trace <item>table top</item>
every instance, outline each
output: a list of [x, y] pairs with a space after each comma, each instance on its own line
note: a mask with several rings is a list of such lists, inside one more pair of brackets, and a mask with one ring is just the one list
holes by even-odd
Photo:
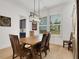
[[41, 42], [35, 37], [27, 37], [25, 38], [20, 38], [20, 42], [23, 43], [27, 43], [33, 45], [39, 42]]

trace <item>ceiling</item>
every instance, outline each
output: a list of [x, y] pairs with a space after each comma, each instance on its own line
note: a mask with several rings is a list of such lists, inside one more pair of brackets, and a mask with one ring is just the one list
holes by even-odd
[[[40, 2], [40, 9], [47, 8], [53, 6], [66, 2], [74, 1], [73, 0], [35, 0], [35, 1], [35, 10], [38, 10], [39, 9], [38, 6], [38, 1]], [[25, 8], [29, 10], [34, 10], [34, 0], [8, 0], [8, 1], [17, 5], [22, 8]]]
[[[37, 4], [35, 6], [37, 10], [38, 8], [38, 3], [40, 3], [40, 9], [45, 8], [47, 8], [61, 3], [68, 2], [70, 0], [35, 0], [35, 4]], [[32, 9], [34, 8], [34, 0], [19, 0], [19, 2], [23, 3], [27, 8]]]

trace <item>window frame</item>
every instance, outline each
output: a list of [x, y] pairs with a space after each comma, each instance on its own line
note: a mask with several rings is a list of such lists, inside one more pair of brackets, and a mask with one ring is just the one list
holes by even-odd
[[[51, 17], [52, 16], [59, 16], [60, 18], [60, 24], [54, 24], [53, 22], [53, 25], [60, 25], [60, 31], [59, 29], [60, 33], [58, 34], [54, 34], [50, 33], [54, 36], [60, 36], [61, 32], [61, 19], [62, 19], [60, 14], [56, 14], [54, 15], [50, 15], [49, 18], [50, 16], [49, 20], [50, 19], [49, 21], [51, 22]], [[52, 25], [50, 24], [49, 24], [50, 26]], [[50, 29], [51, 29], [51, 28], [50, 27]], [[51, 30], [50, 31], [51, 33]]]
[[[46, 30], [47, 32], [47, 27], [48, 25], [46, 21], [46, 24], [40, 24], [39, 22], [39, 33], [42, 34], [40, 30], [40, 26], [46, 26]], [[45, 19], [44, 20], [48, 21], [47, 16], [41, 18], [43, 21], [43, 18], [47, 18]]]
[[[60, 31], [59, 29], [60, 33], [58, 34], [52, 34], [50, 28], [51, 25], [50, 24], [51, 18], [50, 17], [54, 15], [44, 16], [47, 17], [47, 25], [40, 25], [39, 23], [39, 27], [42, 26], [46, 26], [48, 28], [46, 30], [50, 32], [52, 36], [60, 36], [61, 34], [61, 29], [62, 25], [61, 27], [61, 21], [62, 19], [60, 14], [56, 14], [53, 16], [58, 15], [59, 15], [60, 19], [60, 24], [53, 24], [56, 25], [60, 25]], [[40, 33], [40, 27], [39, 30], [40, 35], [41, 34], [43, 33]], [[43, 18], [43, 17], [42, 16], [42, 18]], [[49, 22], [49, 23], [48, 24], [48, 22]]]

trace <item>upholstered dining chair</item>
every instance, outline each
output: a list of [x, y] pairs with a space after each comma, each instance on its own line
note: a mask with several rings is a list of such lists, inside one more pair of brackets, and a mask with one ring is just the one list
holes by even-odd
[[47, 50], [51, 51], [50, 50], [50, 48], [49, 44], [50, 38], [51, 36], [49, 32], [46, 34], [45, 33], [46, 37], [44, 40], [45, 40], [45, 43], [43, 51], [45, 53], [45, 57], [47, 54]]
[[49, 45], [51, 34], [49, 32], [48, 35], [46, 39], [45, 45], [45, 49], [50, 51], [50, 46]]
[[44, 33], [42, 37], [42, 38], [41, 42], [37, 43], [38, 44], [33, 45], [33, 48], [36, 50], [34, 51], [38, 53], [35, 54], [40, 56], [40, 59], [42, 59], [42, 52], [44, 52], [46, 57], [47, 54], [46, 47], [45, 43], [46, 44], [47, 44], [46, 41], [46, 40], [48, 36], [49, 35]]
[[24, 47], [20, 45], [18, 37], [18, 35], [13, 35], [11, 34], [9, 35], [11, 44], [13, 51], [13, 59], [17, 57], [18, 55], [20, 58], [21, 59], [24, 57], [29, 58], [27, 57], [32, 55], [32, 54], [31, 50], [27, 48], [24, 48]]

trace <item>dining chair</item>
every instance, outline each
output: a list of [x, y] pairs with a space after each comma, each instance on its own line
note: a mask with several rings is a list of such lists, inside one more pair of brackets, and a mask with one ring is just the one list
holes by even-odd
[[73, 33], [71, 32], [70, 36], [70, 40], [63, 40], [63, 46], [64, 48], [67, 44], [68, 46], [68, 51], [71, 47], [72, 49], [72, 45]]
[[47, 55], [47, 53], [45, 49], [47, 48], [45, 48], [46, 44], [45, 46], [47, 35], [48, 34], [43, 34], [42, 39], [41, 41], [34, 45], [33, 44], [33, 49], [35, 49], [35, 54], [41, 57], [39, 58], [42, 59], [42, 52], [46, 53], [44, 54]]
[[46, 35], [45, 33], [46, 36], [45, 40], [44, 38], [45, 42], [44, 46], [43, 51], [45, 53], [45, 57], [47, 54], [47, 50], [51, 51], [50, 50], [49, 44], [50, 38], [51, 37], [49, 31]]
[[20, 58], [21, 59], [25, 57], [27, 58], [32, 55], [32, 53], [30, 49], [26, 48], [25, 48], [21, 45], [20, 44], [18, 37], [18, 35], [13, 35], [11, 34], [9, 35], [12, 48], [13, 52], [13, 59], [17, 57], [18, 55]]
[[49, 50], [50, 52], [50, 46], [49, 45], [51, 34], [49, 32], [48, 35], [46, 39], [45, 46], [45, 50]]
[[35, 36], [34, 31], [30, 31], [30, 37], [34, 37]]

